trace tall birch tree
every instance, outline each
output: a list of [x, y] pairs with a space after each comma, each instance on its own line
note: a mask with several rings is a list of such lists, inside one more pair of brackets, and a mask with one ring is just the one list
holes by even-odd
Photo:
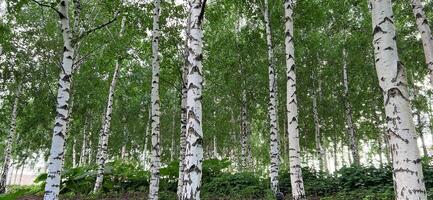
[[296, 91], [296, 69], [294, 51], [294, 37], [293, 14], [294, 2], [291, 0], [285, 0], [284, 3], [285, 31], [285, 45], [286, 67], [287, 84], [286, 103], [287, 125], [288, 139], [289, 165], [292, 194], [293, 200], [306, 200], [304, 185], [302, 175], [300, 155], [301, 148], [299, 143], [298, 110]]
[[278, 115], [277, 110], [278, 107], [277, 102], [277, 78], [275, 62], [274, 54], [273, 50], [272, 37], [269, 14], [268, 1], [269, 0], [265, 0], [264, 9], [264, 20], [265, 24], [266, 36], [268, 55], [268, 60], [269, 64], [268, 68], [269, 82], [269, 99], [268, 114], [270, 130], [270, 156], [271, 160], [270, 171], [271, 188], [274, 193], [277, 194], [279, 193], [278, 184], [279, 186], [278, 176], [280, 160], [279, 159], [280, 154], [279, 151], [279, 146], [277, 116]]
[[[107, 105], [106, 110], [103, 121], [103, 125], [100, 132], [98, 148], [97, 157], [96, 159], [98, 167], [96, 181], [93, 190], [96, 194], [102, 186], [105, 169], [105, 165], [108, 158], [108, 141], [111, 122], [115, 90], [116, 90], [116, 84], [119, 77], [120, 63], [121, 61], [119, 57], [118, 59], [116, 59], [115, 67], [112, 79], [109, 90]], [[122, 37], [125, 28], [126, 18], [122, 17], [121, 28], [119, 36]]]
[[393, 165], [393, 173], [395, 196], [396, 200], [415, 199], [423, 200], [427, 198], [421, 162], [419, 152], [417, 145], [416, 134], [410, 106], [405, 68], [400, 61], [397, 50], [396, 34], [391, 0], [370, 0], [370, 5], [372, 13], [373, 37], [373, 41], [376, 69], [377, 74], [384, 99], [385, 113], [387, 121], [387, 133], [391, 150]]
[[65, 139], [69, 118], [69, 104], [71, 84], [72, 67], [73, 65], [74, 50], [72, 41], [73, 35], [70, 29], [69, 8], [69, 0], [61, 0], [59, 3], [59, 8], [57, 11], [60, 18], [62, 37], [63, 35], [63, 55], [58, 83], [57, 100], [55, 123], [54, 127], [51, 147], [48, 168], [48, 173], [46, 181], [44, 200], [57, 200], [60, 190], [61, 173], [63, 165]]
[[346, 120], [346, 128], [349, 138], [349, 143], [350, 149], [353, 159], [353, 163], [357, 165], [361, 164], [360, 163], [357, 141], [356, 139], [355, 126], [353, 123], [352, 111], [352, 107], [350, 102], [349, 99], [349, 83], [347, 71], [347, 53], [346, 49], [343, 49], [343, 74], [344, 96], [345, 112]]
[[411, 0], [411, 2], [413, 13], [416, 19], [416, 23], [418, 28], [419, 33], [420, 32], [425, 56], [425, 60], [428, 70], [429, 70], [430, 82], [433, 86], [433, 38], [431, 30], [429, 26], [428, 20], [424, 11], [424, 7], [422, 3], [422, 0]]
[[182, 200], [200, 200], [200, 193], [202, 173], [203, 151], [202, 108], [203, 68], [202, 64], [203, 56], [203, 32], [202, 27], [204, 19], [204, 15], [206, 4], [206, 0], [189, 0], [190, 6], [189, 20], [188, 51], [188, 64], [187, 87], [187, 100], [186, 109], [187, 107], [186, 145], [184, 165], [184, 170], [182, 194]]
[[158, 199], [159, 181], [159, 172], [161, 163], [160, 152], [160, 108], [159, 85], [160, 68], [159, 51], [159, 40], [160, 32], [159, 28], [160, 8], [160, 0], [154, 0], [153, 20], [152, 43], [152, 63], [151, 102], [151, 141], [152, 145], [150, 170], [151, 174], [149, 188], [149, 199], [154, 200]]
[[[15, 96], [11, 114], [10, 123], [10, 130], [7, 137], [3, 163], [3, 165], [0, 178], [0, 194], [5, 193], [6, 191], [6, 181], [8, 178], [7, 176], [11, 165], [11, 160], [13, 143], [16, 133], [16, 125], [17, 113], [19, 97], [20, 89], [18, 88], [15, 93]], [[12, 178], [10, 177], [9, 177], [10, 180]]]

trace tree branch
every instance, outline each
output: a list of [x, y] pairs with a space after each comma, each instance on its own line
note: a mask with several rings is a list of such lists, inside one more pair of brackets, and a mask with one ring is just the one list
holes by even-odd
[[52, 9], [61, 16], [63, 16], [63, 15], [59, 10], [55, 8], [54, 3], [50, 4], [52, 5], [42, 3], [38, 1], [34, 0], [31, 0], [40, 6], [43, 7], [51, 8]]
[[75, 42], [77, 42], [87, 36], [93, 32], [94, 32], [107, 26], [116, 21], [120, 13], [118, 10], [115, 15], [112, 19], [107, 22], [95, 27], [85, 31], [76, 38]]

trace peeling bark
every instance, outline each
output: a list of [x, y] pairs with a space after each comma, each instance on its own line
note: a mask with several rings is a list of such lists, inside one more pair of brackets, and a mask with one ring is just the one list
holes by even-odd
[[412, 118], [412, 111], [410, 107], [409, 97], [405, 70], [399, 59], [397, 49], [395, 28], [391, 0], [371, 0], [373, 32], [374, 38], [373, 42], [375, 57], [376, 69], [380, 87], [384, 97], [384, 102], [387, 125], [387, 134], [391, 148], [393, 163], [393, 172], [395, 196], [396, 200], [401, 200], [412, 199], [423, 200], [427, 199], [422, 168], [421, 161], [417, 144], [415, 128]]

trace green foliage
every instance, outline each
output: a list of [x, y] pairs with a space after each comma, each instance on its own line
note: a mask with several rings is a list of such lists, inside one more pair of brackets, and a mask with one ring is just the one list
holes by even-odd
[[[393, 184], [391, 168], [387, 166], [383, 168], [367, 167], [353, 165], [349, 167], [343, 167], [332, 175], [327, 175], [323, 173], [317, 172], [307, 168], [303, 168], [303, 176], [306, 193], [310, 196], [315, 197], [322, 197], [333, 196], [328, 198], [344, 199], [352, 195], [356, 199], [378, 200], [383, 199], [393, 199]], [[281, 175], [281, 191], [285, 194], [291, 194], [290, 177], [286, 169]], [[433, 179], [433, 176], [424, 176], [428, 179]], [[431, 167], [425, 166], [425, 169], [431, 170]]]
[[[115, 161], [113, 162], [107, 163], [104, 178], [104, 182], [102, 188], [102, 192], [116, 192], [139, 191], [145, 190], [148, 186], [149, 172], [142, 170], [137, 163], [127, 163], [119, 161]], [[97, 172], [97, 166], [84, 166], [65, 170], [62, 175], [61, 191], [59, 192], [62, 194], [72, 193], [73, 194], [89, 194], [93, 189], [95, 183]], [[47, 177], [47, 173], [45, 173], [38, 176], [35, 181], [37, 183], [43, 183], [40, 185], [43, 185]], [[39, 189], [43, 191], [44, 186]]]
[[272, 191], [270, 191], [268, 181], [259, 178], [252, 173], [239, 173], [233, 174], [225, 173], [220, 176], [215, 177], [208, 182], [205, 182], [202, 187], [202, 194], [204, 199], [264, 199], [267, 197], [272, 196]]
[[31, 186], [12, 186], [8, 187], [8, 193], [6, 194], [0, 194], [0, 199], [5, 200], [14, 200], [18, 198], [23, 196], [28, 195], [40, 194], [40, 186], [38, 185], [33, 185]]

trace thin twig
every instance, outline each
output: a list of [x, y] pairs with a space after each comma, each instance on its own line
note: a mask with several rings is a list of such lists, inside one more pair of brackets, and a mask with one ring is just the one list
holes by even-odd
[[112, 19], [107, 22], [93, 28], [83, 32], [81, 35], [76, 38], [75, 42], [76, 42], [82, 39], [92, 33], [109, 25], [115, 21], [116, 21], [120, 13], [118, 10], [115, 15]]
[[34, 0], [31, 0], [40, 6], [43, 7], [47, 7], [52, 9], [56, 12], [61, 16], [63, 16], [63, 15], [59, 10], [55, 8], [54, 3], [50, 5], [42, 3], [38, 1]]

